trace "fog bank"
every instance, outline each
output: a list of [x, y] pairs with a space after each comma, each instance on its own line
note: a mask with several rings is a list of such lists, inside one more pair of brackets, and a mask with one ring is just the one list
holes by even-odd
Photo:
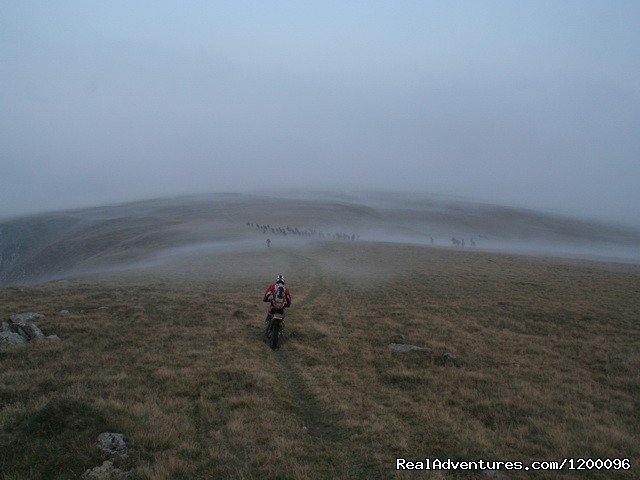
[[[640, 263], [640, 230], [627, 227], [520, 209], [422, 196], [377, 194], [356, 196], [316, 195], [289, 197], [231, 194], [173, 198], [20, 217], [0, 222], [0, 284], [9, 285], [101, 274], [137, 275], [157, 271], [170, 272], [184, 277], [229, 275], [246, 277], [267, 275], [269, 271], [282, 269], [297, 259], [312, 256], [317, 263], [331, 265], [342, 262], [339, 253], [324, 259], [322, 251], [343, 245], [363, 252], [385, 242], [391, 252], [404, 246], [462, 251], [481, 251], [598, 259]], [[375, 271], [374, 265], [359, 269]]]
[[559, 3], [522, 2], [442, 3], [302, 2], [256, 3], [228, 2], [176, 4], [169, 2], [5, 2], [0, 7], [0, 105], [0, 216], [184, 194], [229, 191], [284, 193], [290, 189], [382, 190], [455, 195], [482, 202], [532, 208], [640, 225], [640, 134], [640, 35], [638, 2], [570, 1]]

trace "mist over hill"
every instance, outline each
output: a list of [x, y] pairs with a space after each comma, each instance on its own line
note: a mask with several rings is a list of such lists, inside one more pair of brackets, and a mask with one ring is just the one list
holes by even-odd
[[[297, 194], [282, 198], [258, 195], [228, 193], [152, 200], [115, 205], [39, 214], [0, 221], [0, 285], [24, 284], [104, 272], [133, 271], [161, 268], [183, 269], [185, 259], [189, 259], [191, 267], [206, 264], [209, 272], [214, 273], [226, 262], [226, 271], [241, 270], [251, 254], [257, 258], [266, 250], [265, 239], [271, 237], [274, 248], [271, 254], [285, 256], [296, 248], [314, 248], [316, 242], [338, 241], [379, 242], [407, 243], [437, 248], [454, 248], [453, 242], [465, 241], [464, 248], [505, 252], [620, 260], [640, 262], [640, 232], [630, 227], [614, 225], [516, 208], [476, 203], [443, 197], [374, 193], [355, 195], [315, 194]], [[295, 235], [294, 230], [316, 232], [312, 235]], [[289, 226], [290, 231], [279, 231], [272, 228]]]

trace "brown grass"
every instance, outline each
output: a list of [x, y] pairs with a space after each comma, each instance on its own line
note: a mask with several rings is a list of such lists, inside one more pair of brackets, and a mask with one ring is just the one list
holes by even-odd
[[[0, 290], [3, 315], [32, 309], [48, 315], [39, 324], [45, 332], [60, 335], [61, 343], [41, 342], [0, 353], [0, 467], [5, 478], [75, 478], [104, 459], [91, 442], [104, 429], [121, 431], [129, 438], [130, 454], [116, 465], [134, 471], [137, 478], [165, 479], [194, 478], [405, 478], [457, 478], [451, 473], [395, 473], [395, 457], [532, 461], [567, 457], [630, 458], [633, 466], [639, 457], [640, 267], [563, 261], [386, 245], [333, 245], [294, 254], [288, 276], [295, 303], [288, 316], [287, 337], [280, 351], [271, 351], [260, 338], [264, 308], [259, 299], [264, 285], [244, 280], [227, 284], [162, 277], [62, 283]], [[418, 344], [427, 350], [399, 354], [388, 349], [389, 342]], [[612, 478], [613, 472], [564, 472], [564, 478]], [[460, 360], [457, 367], [441, 365], [439, 359], [448, 350]], [[558, 478], [557, 472], [542, 472], [536, 478]], [[54, 315], [61, 307], [73, 311], [69, 316]], [[93, 309], [104, 304], [108, 312]], [[635, 467], [625, 478], [637, 475]]]

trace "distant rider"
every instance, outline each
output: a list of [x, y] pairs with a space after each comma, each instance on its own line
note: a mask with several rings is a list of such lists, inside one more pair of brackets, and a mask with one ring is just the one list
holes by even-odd
[[265, 334], [268, 332], [272, 316], [276, 313], [283, 315], [285, 308], [291, 307], [291, 295], [289, 290], [285, 285], [285, 280], [283, 275], [277, 274], [275, 283], [268, 286], [264, 294], [263, 299], [264, 302], [269, 302], [271, 306], [265, 319]]

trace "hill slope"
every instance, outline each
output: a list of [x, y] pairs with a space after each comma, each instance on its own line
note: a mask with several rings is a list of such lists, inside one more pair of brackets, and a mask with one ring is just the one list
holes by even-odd
[[[467, 248], [473, 241], [478, 249], [574, 256], [605, 256], [640, 262], [640, 232], [626, 227], [608, 225], [513, 208], [474, 204], [439, 198], [379, 194], [357, 197], [316, 196], [281, 198], [233, 194], [207, 196], [163, 199], [112, 206], [36, 215], [0, 222], [0, 285], [31, 283], [104, 271], [136, 269], [175, 265], [190, 255], [217, 257], [237, 250], [263, 252], [265, 238], [275, 234], [247, 227], [246, 222], [321, 230], [329, 234], [344, 232], [359, 236], [361, 241], [382, 241], [451, 247], [453, 238], [466, 241]], [[320, 238], [277, 237], [277, 243], [310, 249], [309, 241]]]
[[[206, 280], [169, 270], [151, 275], [114, 273], [76, 281], [0, 289], [1, 316], [32, 309], [48, 315], [39, 323], [46, 334], [57, 333], [62, 341], [33, 343], [22, 348], [0, 351], [0, 467], [7, 479], [74, 478], [106, 459], [93, 446], [100, 431], [121, 431], [129, 438], [129, 457], [115, 461], [124, 470], [134, 469], [135, 478], [166, 479], [219, 478], [405, 478], [394, 471], [396, 457], [471, 460], [559, 460], [570, 457], [639, 459], [638, 413], [640, 353], [640, 266], [549, 260], [476, 252], [390, 244], [331, 242], [309, 250], [274, 247], [273, 255], [251, 256], [250, 263], [258, 262], [260, 273], [252, 277], [210, 277]], [[295, 299], [288, 316], [287, 336], [281, 349], [273, 352], [260, 338], [264, 306], [259, 299], [273, 272], [284, 270]], [[575, 478], [575, 471], [508, 473], [508, 478]], [[400, 353], [388, 348], [391, 342], [416, 344], [425, 350]], [[460, 478], [452, 472], [420, 472], [420, 478]], [[457, 356], [457, 367], [440, 364], [445, 351]], [[589, 478], [612, 478], [613, 471], [589, 471]], [[63, 307], [72, 313], [62, 316], [54, 314]], [[478, 471], [464, 478], [484, 478]]]

